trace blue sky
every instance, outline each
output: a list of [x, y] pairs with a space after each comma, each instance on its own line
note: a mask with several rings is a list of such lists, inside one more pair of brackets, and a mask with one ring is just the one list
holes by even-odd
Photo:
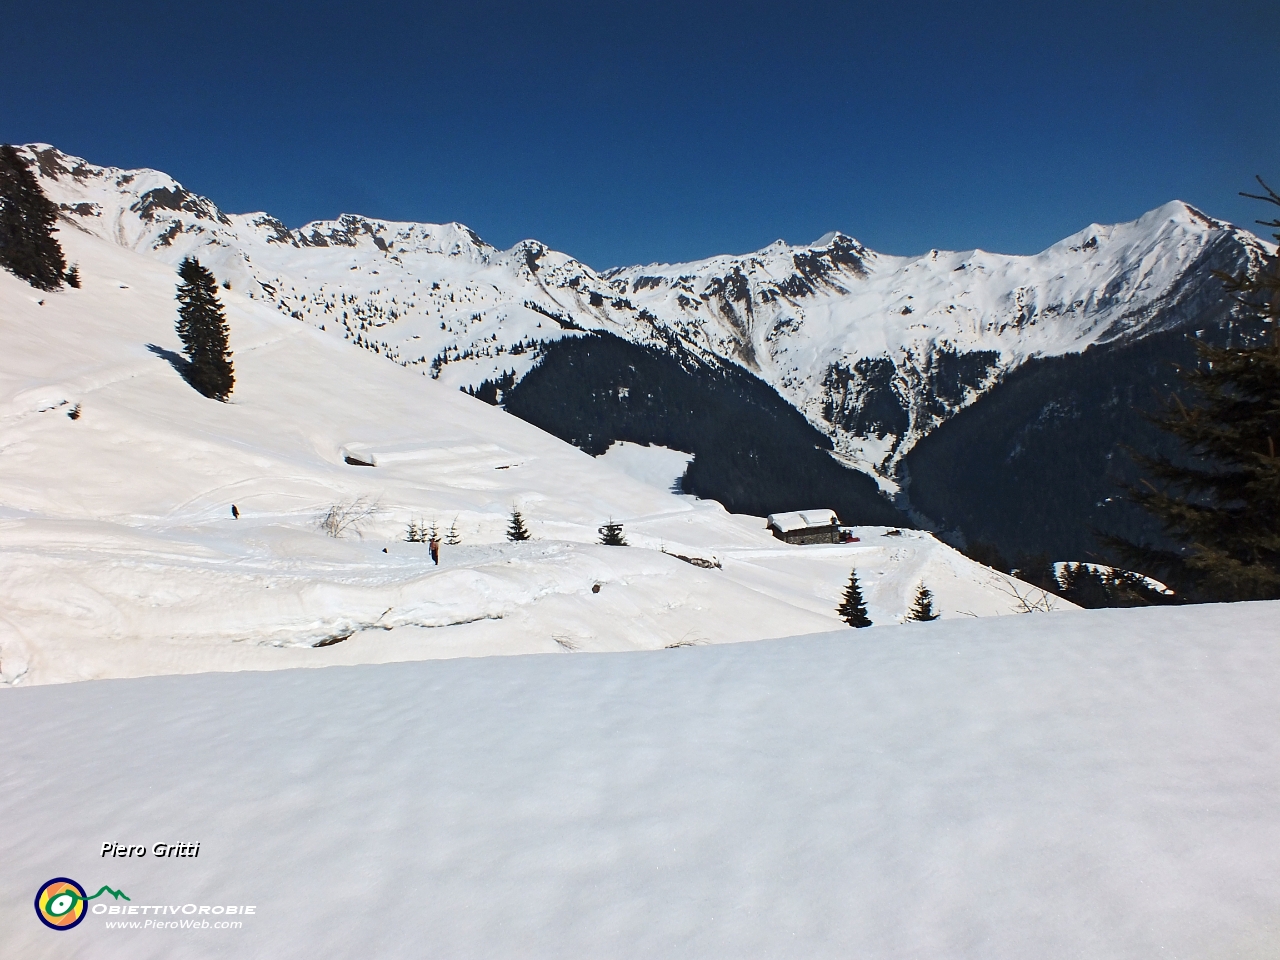
[[1273, 3], [1244, 0], [1220, 4], [1171, 2], [737, 3], [312, 3], [82, 3], [5, 5], [6, 71], [0, 90], [0, 142], [46, 141], [99, 164], [159, 167], [229, 211], [267, 210], [292, 226], [349, 212], [400, 220], [463, 221], [499, 247], [532, 236], [598, 267], [753, 250], [779, 238], [803, 243], [838, 228], [887, 253], [918, 253], [933, 247], [1031, 253], [1090, 223], [1130, 219], [1175, 196], [1246, 225], [1264, 211], [1236, 196], [1258, 173], [1280, 184], [1279, 21]]

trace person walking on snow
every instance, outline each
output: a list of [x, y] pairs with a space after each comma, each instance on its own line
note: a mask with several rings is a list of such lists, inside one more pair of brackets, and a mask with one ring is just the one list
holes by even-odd
[[428, 540], [430, 557], [437, 566], [439, 562], [439, 553], [440, 541], [438, 536], [433, 536]]

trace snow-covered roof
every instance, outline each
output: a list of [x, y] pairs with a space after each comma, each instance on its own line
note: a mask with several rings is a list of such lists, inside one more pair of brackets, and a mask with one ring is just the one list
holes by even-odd
[[784, 533], [810, 528], [831, 526], [838, 524], [838, 517], [834, 511], [827, 509], [813, 509], [809, 510], [774, 514], [768, 517], [768, 526]]

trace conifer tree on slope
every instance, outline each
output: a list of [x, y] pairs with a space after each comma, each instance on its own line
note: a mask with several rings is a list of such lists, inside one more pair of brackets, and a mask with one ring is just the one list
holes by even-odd
[[933, 608], [933, 596], [930, 590], [921, 582], [919, 586], [912, 606], [907, 615], [908, 620], [920, 622], [926, 622], [938, 619], [939, 615]]
[[60, 289], [67, 265], [60, 245], [54, 235], [59, 209], [44, 194], [35, 176], [13, 146], [0, 144], [0, 265], [38, 289], [51, 291]]
[[457, 520], [456, 516], [446, 534], [445, 544], [450, 545], [460, 545], [462, 542], [456, 528]]
[[[1179, 372], [1184, 384], [1199, 395], [1190, 405], [1175, 395], [1155, 422], [1179, 438], [1196, 460], [1193, 466], [1181, 466], [1164, 457], [1134, 456], [1150, 477], [1128, 491], [1130, 499], [1158, 517], [1170, 538], [1184, 546], [1178, 551], [1162, 550], [1110, 537], [1106, 541], [1139, 570], [1161, 574], [1178, 592], [1197, 600], [1280, 599], [1280, 257], [1266, 257], [1254, 276], [1216, 274], [1246, 312], [1270, 325], [1269, 335], [1252, 345], [1222, 348], [1198, 344], [1199, 363]], [[1280, 206], [1280, 196], [1259, 179], [1267, 194], [1247, 196]], [[1258, 222], [1280, 230], [1280, 219]]]
[[841, 601], [836, 611], [849, 626], [857, 628], [872, 626], [872, 622], [869, 617], [856, 575], [856, 570], [853, 570]]
[[620, 546], [627, 546], [628, 544], [623, 533], [623, 524], [614, 522], [611, 517], [607, 523], [598, 528], [598, 532], [600, 535], [600, 543], [605, 545]]
[[510, 522], [506, 533], [507, 539], [514, 542], [519, 541], [525, 541], [532, 538], [523, 520], [522, 515], [519, 510], [513, 507]]
[[187, 377], [192, 386], [205, 396], [226, 402], [234, 387], [234, 373], [228, 341], [229, 331], [217, 293], [217, 285], [212, 273], [193, 256], [182, 260], [178, 273], [182, 281], [178, 288], [179, 316], [177, 331], [189, 361]]

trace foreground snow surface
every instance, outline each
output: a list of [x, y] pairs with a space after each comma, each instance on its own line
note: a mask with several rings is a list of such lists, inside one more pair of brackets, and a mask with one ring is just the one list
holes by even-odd
[[[7, 752], [0, 792], [0, 932], [5, 956], [30, 958], [379, 957], [842, 957], [1272, 957], [1280, 940], [1280, 650], [1275, 625], [1280, 603], [955, 619], [756, 643], [608, 655], [580, 653], [100, 681], [0, 691]], [[136, 906], [253, 904], [240, 929], [109, 929], [97, 914], [65, 933], [42, 928], [31, 906], [37, 887], [57, 876], [122, 889]], [[108, 843], [201, 842], [196, 859], [100, 859]]]

